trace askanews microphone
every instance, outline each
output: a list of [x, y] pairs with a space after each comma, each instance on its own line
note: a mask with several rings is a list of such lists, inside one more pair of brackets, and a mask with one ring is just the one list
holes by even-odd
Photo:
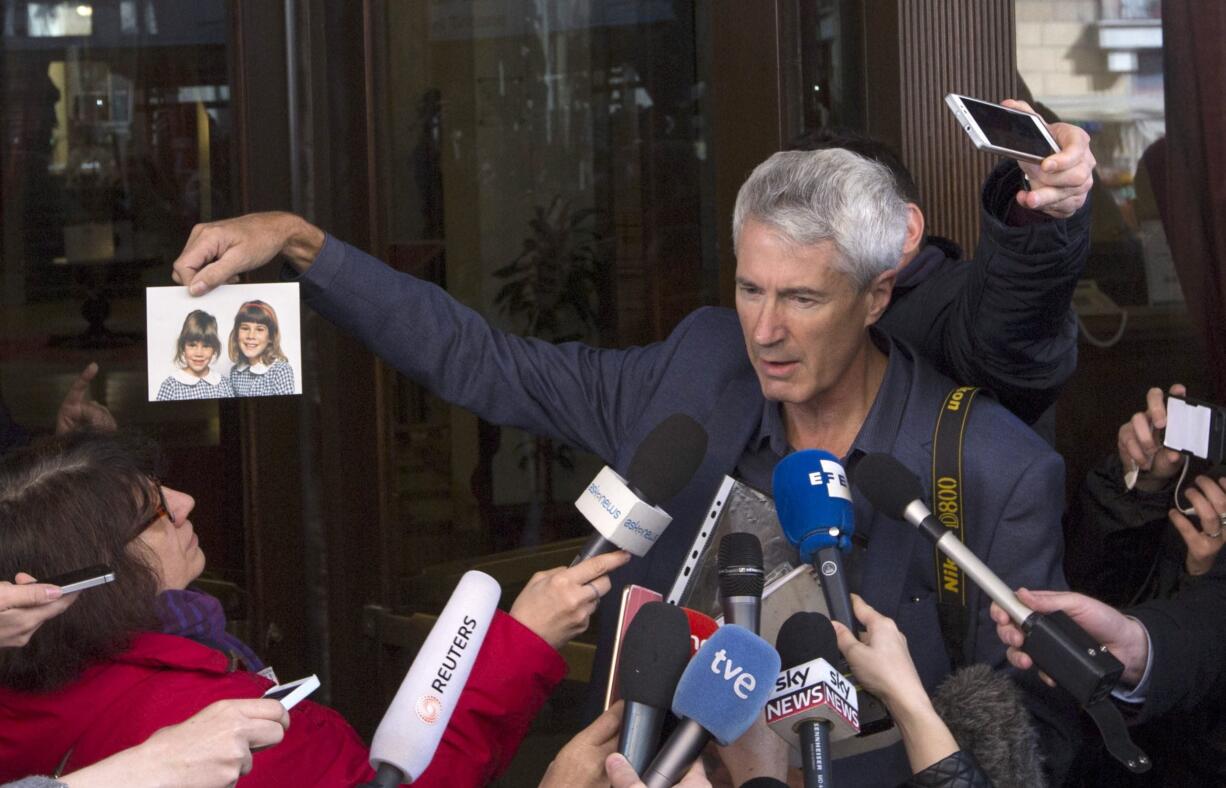
[[676, 606], [660, 602], [651, 602], [639, 609], [626, 632], [619, 661], [619, 677], [621, 696], [625, 702], [618, 748], [639, 774], [648, 766], [659, 748], [661, 731], [672, 701], [673, 693], [691, 657], [689, 624], [685, 613]]
[[852, 613], [849, 584], [843, 566], [843, 552], [849, 550], [854, 529], [854, 514], [847, 474], [837, 457], [827, 451], [810, 449], [795, 452], [783, 458], [774, 468], [773, 485], [777, 514], [786, 538], [798, 549], [801, 560], [814, 565], [821, 578], [821, 586], [830, 616], [854, 632], [859, 632], [859, 625]]
[[761, 543], [756, 535], [745, 532], [726, 533], [719, 543], [717, 564], [719, 580], [720, 603], [725, 622], [742, 626], [756, 634], [760, 634], [761, 603], [764, 584], [763, 553]]
[[779, 667], [779, 656], [769, 644], [743, 627], [730, 624], [719, 629], [694, 656], [682, 676], [673, 699], [672, 711], [681, 721], [641, 778], [647, 788], [668, 788], [678, 782], [711, 739], [724, 746], [739, 738], [748, 730], [761, 712]]
[[800, 751], [806, 788], [818, 788], [830, 785], [830, 741], [856, 736], [859, 731], [858, 697], [854, 685], [831, 665], [841, 660], [833, 627], [825, 616], [815, 612], [796, 612], [781, 627], [776, 643], [782, 667], [766, 707], [766, 720], [769, 727]]
[[497, 582], [490, 576], [477, 571], [469, 571], [464, 574], [419, 651], [376, 731], [370, 748], [370, 761], [377, 774], [369, 786], [388, 788], [415, 780], [423, 773], [431, 761], [467, 681], [495, 614], [501, 591]]
[[1020, 626], [1026, 637], [1022, 647], [1039, 669], [1046, 673], [1087, 711], [1098, 726], [1108, 751], [1131, 771], [1138, 774], [1149, 770], [1151, 761], [1131, 740], [1118, 709], [1107, 699], [1123, 671], [1123, 665], [1062, 611], [1045, 614], [1035, 612], [1022, 603], [1008, 586], [948, 529], [938, 519], [923, 501], [923, 488], [918, 478], [898, 460], [886, 454], [867, 454], [859, 460], [852, 474], [853, 482], [871, 504], [887, 516], [913, 525], [964, 572], [991, 600], [995, 602]]
[[572, 562], [572, 566], [594, 556], [620, 549], [642, 558], [671, 522], [671, 517], [656, 505], [678, 494], [692, 478], [706, 454], [707, 433], [694, 419], [679, 413], [667, 417], [649, 433], [638, 447], [632, 459], [625, 480], [606, 465], [575, 501], [576, 507], [597, 531]]

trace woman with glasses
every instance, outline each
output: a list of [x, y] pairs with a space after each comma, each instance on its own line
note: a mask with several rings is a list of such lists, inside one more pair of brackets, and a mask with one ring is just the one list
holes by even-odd
[[[190, 495], [161, 485], [153, 476], [152, 448], [127, 437], [73, 432], [7, 458], [0, 468], [0, 577], [12, 577], [19, 570], [44, 578], [84, 566], [106, 563], [115, 569], [116, 581], [81, 593], [71, 608], [40, 626], [23, 648], [0, 649], [0, 782], [34, 774], [61, 774], [80, 769], [134, 745], [223, 698], [258, 698], [275, 683], [260, 673], [265, 667], [252, 649], [227, 631], [219, 601], [187, 587], [204, 570], [205, 558], [190, 517], [195, 502]], [[605, 575], [629, 558], [619, 551], [535, 576], [514, 603], [510, 615], [497, 612], [433, 763], [414, 785], [482, 785], [506, 767], [537, 711], [567, 670], [557, 649], [583, 629], [610, 582]], [[352, 786], [372, 778], [367, 747], [337, 712], [308, 701], [294, 706], [283, 742], [256, 754], [243, 786]]]

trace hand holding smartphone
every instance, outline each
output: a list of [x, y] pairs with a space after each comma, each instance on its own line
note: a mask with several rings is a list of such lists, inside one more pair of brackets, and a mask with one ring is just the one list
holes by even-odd
[[1048, 156], [1060, 150], [1043, 120], [1037, 115], [968, 97], [950, 93], [945, 98], [946, 104], [977, 148], [1021, 161], [1038, 163]]

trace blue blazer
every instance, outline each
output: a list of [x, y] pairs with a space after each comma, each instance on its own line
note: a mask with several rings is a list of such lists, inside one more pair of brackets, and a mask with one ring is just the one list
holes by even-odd
[[[601, 687], [616, 618], [617, 588], [634, 582], [666, 593], [724, 475], [730, 474], [759, 425], [765, 401], [747, 356], [738, 320], [731, 310], [707, 307], [693, 312], [662, 342], [617, 351], [574, 343], [557, 345], [501, 332], [437, 287], [398, 272], [330, 236], [302, 282], [305, 300], [326, 318], [356, 336], [382, 358], [435, 393], [493, 423], [518, 427], [590, 451], [624, 475], [641, 440], [664, 418], [677, 411], [693, 417], [708, 431], [708, 452], [691, 482], [673, 499], [660, 503], [674, 520], [649, 553], [620, 570], [602, 604], [602, 628], [593, 684]], [[1013, 587], [1063, 588], [1061, 516], [1064, 468], [1060, 457], [1019, 420], [995, 402], [982, 397], [972, 411], [965, 439], [964, 483], [969, 547]], [[937, 618], [933, 551], [911, 527], [885, 518], [857, 500], [857, 529], [869, 538], [859, 591], [877, 610], [894, 619], [906, 637], [920, 677], [930, 691], [951, 670]], [[938, 409], [953, 384], [896, 342], [889, 356], [907, 377], [905, 402], [876, 402], [866, 422], [888, 424], [888, 438], [861, 449], [892, 453], [930, 486], [932, 433]], [[1004, 646], [997, 640], [980, 593], [970, 593], [973, 627], [967, 646], [975, 661], [1004, 665]]]

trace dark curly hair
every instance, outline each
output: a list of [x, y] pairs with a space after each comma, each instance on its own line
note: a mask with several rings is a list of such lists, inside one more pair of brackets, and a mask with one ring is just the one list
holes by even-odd
[[55, 437], [8, 456], [0, 467], [0, 577], [9, 578], [22, 571], [41, 579], [97, 564], [109, 564], [116, 574], [116, 581], [84, 592], [65, 612], [43, 624], [23, 648], [0, 649], [0, 686], [23, 691], [47, 691], [73, 681], [88, 665], [124, 651], [136, 632], [158, 629], [154, 605], [159, 583], [155, 560], [142, 542], [133, 540], [156, 515], [159, 501], [154, 473], [158, 455], [153, 445], [137, 437], [84, 431]]

